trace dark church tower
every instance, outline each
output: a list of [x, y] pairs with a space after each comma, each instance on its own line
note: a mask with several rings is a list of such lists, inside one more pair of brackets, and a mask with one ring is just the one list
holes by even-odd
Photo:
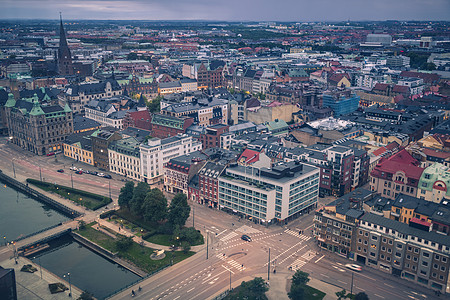
[[58, 71], [59, 75], [67, 76], [68, 75], [73, 75], [74, 73], [74, 69], [73, 67], [71, 55], [66, 38], [65, 32], [63, 27], [62, 18], [60, 14], [60, 42], [58, 52]]

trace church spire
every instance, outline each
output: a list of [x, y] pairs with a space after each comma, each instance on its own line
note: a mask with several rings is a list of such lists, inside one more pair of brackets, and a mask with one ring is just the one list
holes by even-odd
[[58, 52], [58, 70], [60, 75], [72, 75], [75, 73], [74, 72], [71, 55], [68, 45], [65, 32], [64, 30], [61, 12], [60, 15], [60, 42]]

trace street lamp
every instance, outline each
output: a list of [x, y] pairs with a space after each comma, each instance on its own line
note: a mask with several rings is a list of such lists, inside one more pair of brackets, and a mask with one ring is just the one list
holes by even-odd
[[15, 168], [14, 161], [14, 157], [12, 160], [12, 164], [13, 170], [14, 178], [16, 178]]
[[[40, 270], [40, 275], [42, 280], [42, 270], [40, 257], [38, 257], [39, 266]], [[36, 258], [37, 257], [33, 257], [34, 261]]]
[[68, 273], [63, 275], [64, 278], [67, 276], [69, 280], [69, 297], [72, 297], [71, 288], [71, 279], [69, 271]]

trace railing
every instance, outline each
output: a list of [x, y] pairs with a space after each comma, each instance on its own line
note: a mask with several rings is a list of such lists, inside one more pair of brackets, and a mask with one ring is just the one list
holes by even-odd
[[38, 231], [24, 236], [20, 237], [13, 241], [17, 242], [35, 235], [39, 234], [48, 230], [50, 230], [59, 226], [63, 224], [60, 221], [60, 223], [53, 225]]
[[221, 300], [225, 298], [230, 292], [230, 290], [227, 290], [223, 292], [217, 296], [212, 299], [213, 300]]

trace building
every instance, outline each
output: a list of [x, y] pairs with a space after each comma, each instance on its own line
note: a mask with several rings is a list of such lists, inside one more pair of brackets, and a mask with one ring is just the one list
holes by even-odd
[[200, 170], [205, 164], [208, 157], [204, 154], [199, 151], [195, 151], [195, 152], [170, 159], [170, 161], [164, 165], [164, 187], [167, 192], [174, 193], [183, 193], [188, 195], [188, 185], [190, 181]]
[[115, 97], [103, 98], [96, 100], [92, 100], [87, 103], [85, 107], [85, 117], [98, 122], [104, 127], [113, 127], [120, 130], [123, 129], [123, 121], [126, 115], [128, 110], [135, 107], [137, 104], [128, 97], [120, 95]]
[[123, 90], [123, 94], [137, 95], [135, 94], [143, 95], [148, 98], [152, 97], [158, 93], [157, 83], [156, 79], [152, 77], [146, 78], [134, 75], [131, 75], [126, 79], [117, 80]]
[[353, 112], [357, 109], [359, 105], [360, 97], [353, 93], [349, 90], [337, 90], [332, 92], [325, 92], [322, 97], [323, 101], [322, 105], [325, 107], [330, 107], [333, 111], [335, 116], [339, 116], [347, 114]]
[[255, 222], [261, 222], [268, 225], [273, 222], [285, 222], [291, 220], [308, 211], [316, 207], [318, 197], [319, 169], [313, 166], [297, 162], [278, 164], [270, 169], [266, 168], [256, 169], [258, 168], [240, 166], [236, 164], [230, 165], [222, 174], [219, 178], [219, 207], [227, 211], [236, 213]]
[[237, 163], [242, 166], [251, 166], [257, 168], [265, 167], [270, 169], [271, 165], [271, 158], [267, 156], [264, 152], [260, 152], [253, 150], [249, 149], [245, 149], [239, 157]]
[[227, 166], [213, 162], [207, 162], [198, 173], [199, 189], [199, 197], [197, 198], [189, 197], [191, 198], [199, 203], [209, 206], [209, 207], [218, 208], [219, 182], [219, 177]]
[[90, 131], [94, 130], [99, 129], [101, 128], [101, 124], [98, 122], [80, 115], [78, 114], [77, 114], [73, 116], [73, 121], [74, 133], [78, 133]]
[[63, 143], [68, 135], [73, 134], [73, 116], [71, 110], [67, 104], [63, 107], [56, 105], [41, 105], [36, 94], [30, 98], [24, 98], [16, 101], [13, 95], [9, 93], [8, 99], [5, 105], [5, 110], [8, 127], [8, 133], [11, 138], [11, 142], [25, 149], [38, 155], [45, 155], [49, 153], [63, 150]]
[[175, 117], [170, 115], [164, 114], [153, 114], [151, 120], [152, 132], [152, 136], [159, 138], [164, 138], [177, 135], [186, 133], [186, 131], [194, 122], [194, 118], [190, 117]]
[[129, 127], [137, 128], [146, 130], [151, 131], [152, 127], [151, 118], [152, 120], [152, 118], [148, 109], [143, 109], [145, 110], [131, 111], [127, 111], [124, 118], [123, 119], [122, 124], [123, 122], [123, 129], [125, 129]]
[[109, 144], [113, 142], [122, 138], [122, 137], [118, 132], [112, 131], [105, 129], [101, 129], [94, 132], [91, 136], [92, 147], [94, 163], [94, 166], [102, 170], [109, 170], [109, 161], [108, 150]]
[[66, 139], [63, 145], [64, 151], [64, 156], [68, 157], [78, 162], [82, 162], [93, 166], [94, 164], [93, 153], [92, 148], [91, 135], [98, 130], [92, 130], [90, 131], [86, 131], [70, 134]]
[[394, 199], [401, 193], [411, 196], [416, 197], [418, 192], [418, 184], [424, 169], [420, 167], [420, 162], [415, 159], [405, 150], [402, 150], [387, 159], [383, 160], [377, 164], [370, 174], [370, 185], [371, 191], [379, 193], [384, 197], [391, 199]]
[[202, 144], [196, 141], [192, 137], [182, 134], [162, 139], [156, 138], [150, 138], [147, 143], [140, 144], [141, 174], [141, 176], [146, 183], [155, 183], [160, 180], [164, 173], [164, 165], [168, 163], [173, 158], [194, 152], [202, 150]]
[[200, 140], [204, 149], [211, 148], [216, 147], [214, 148], [221, 147], [221, 136], [226, 133], [228, 132], [229, 127], [228, 125], [220, 124], [216, 124], [218, 125], [213, 125], [209, 127], [207, 127], [205, 133], [200, 134]]
[[219, 87], [226, 86], [224, 74], [226, 66], [225, 62], [217, 60], [206, 63], [201, 63], [197, 70], [197, 79], [199, 88], [214, 88]]
[[7, 300], [17, 300], [17, 292], [16, 285], [15, 272], [14, 268], [11, 268], [5, 269], [0, 266], [0, 295], [2, 295], [2, 299]]
[[130, 178], [137, 181], [143, 181], [141, 174], [140, 144], [138, 140], [134, 137], [131, 137], [113, 141], [109, 144], [108, 148], [109, 164], [109, 170], [114, 173]]
[[450, 170], [445, 166], [439, 163], [434, 163], [434, 164], [426, 168], [423, 172], [419, 180], [417, 196], [421, 199], [424, 199], [431, 202], [440, 203], [443, 198], [450, 200]]
[[74, 66], [73, 68], [71, 53], [69, 48], [68, 45], [65, 32], [63, 26], [62, 18], [60, 18], [60, 39], [58, 51], [58, 71], [59, 75], [66, 76], [70, 76], [74, 75]]
[[355, 260], [360, 263], [400, 277], [439, 292], [445, 293], [448, 282], [449, 269], [450, 265], [450, 237], [434, 232], [430, 232], [408, 224], [385, 218], [377, 214], [371, 213], [367, 213], [360, 217], [359, 227], [356, 229], [355, 242]]

